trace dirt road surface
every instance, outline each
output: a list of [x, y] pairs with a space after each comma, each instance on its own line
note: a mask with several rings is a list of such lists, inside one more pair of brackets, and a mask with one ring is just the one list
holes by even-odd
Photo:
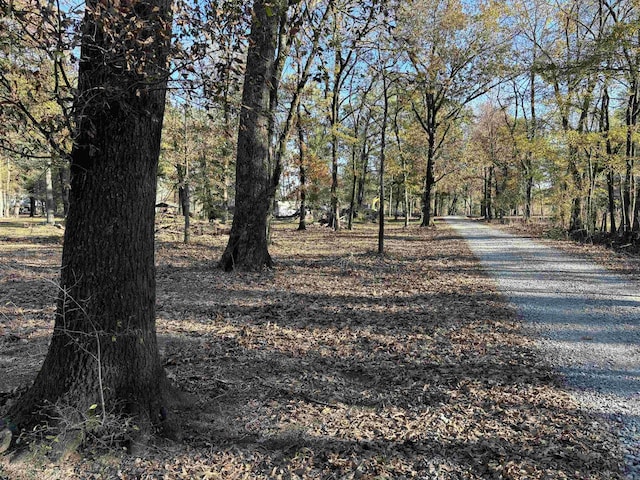
[[501, 291], [517, 309], [526, 326], [537, 339], [537, 343], [547, 361], [561, 372], [576, 398], [584, 409], [596, 412], [610, 419], [626, 452], [626, 474], [629, 479], [640, 479], [640, 287], [631, 281], [580, 257], [571, 255], [529, 239], [516, 236], [463, 217], [447, 217], [445, 221], [467, 240], [472, 250], [497, 283]]

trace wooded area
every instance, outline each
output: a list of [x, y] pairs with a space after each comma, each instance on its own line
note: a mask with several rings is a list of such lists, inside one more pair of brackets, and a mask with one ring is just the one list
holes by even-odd
[[73, 405], [78, 423], [90, 415], [135, 418], [138, 439], [160, 431], [172, 437], [178, 429], [168, 410], [172, 390], [157, 352], [154, 241], [166, 218], [182, 218], [182, 243], [191, 244], [194, 224], [228, 233], [226, 247], [206, 269], [258, 273], [275, 266], [270, 253], [274, 218], [296, 218], [299, 232], [312, 223], [333, 231], [366, 229], [371, 222], [377, 222], [377, 253], [384, 259], [387, 221], [417, 222], [428, 230], [437, 215], [458, 214], [495, 219], [544, 219], [578, 239], [602, 239], [630, 247], [640, 243], [640, 175], [636, 163], [640, 109], [640, 5], [637, 0], [535, 0], [531, 1], [391, 0], [255, 0], [252, 5], [236, 0], [91, 0], [79, 6], [60, 0], [0, 0], [0, 216], [46, 216], [46, 223], [65, 228], [52, 343], [36, 382], [9, 408], [5, 430], [14, 447], [20, 431], [50, 422], [57, 404]]
[[[429, 225], [434, 214], [455, 213], [496, 218], [507, 216], [543, 217], [584, 238], [605, 233], [635, 242], [640, 228], [636, 159], [638, 112], [638, 7], [635, 1], [440, 2], [433, 0], [396, 3], [328, 0], [277, 5], [268, 3], [265, 11], [233, 1], [205, 4], [186, 2], [175, 5], [167, 114], [164, 120], [159, 200], [193, 216], [228, 221], [229, 213], [250, 197], [252, 206], [264, 205], [252, 220], [242, 213], [242, 225], [265, 222], [277, 201], [299, 208], [302, 197], [316, 220], [323, 218], [335, 229], [351, 225], [354, 217], [374, 218], [380, 204], [394, 216], [420, 216], [423, 225]], [[49, 211], [63, 217], [68, 209], [69, 161], [82, 100], [76, 96], [80, 13], [62, 4], [15, 1], [3, 5], [2, 62], [2, 150], [0, 210], [7, 217], [17, 211]], [[263, 180], [251, 179], [265, 187], [253, 193], [233, 171], [237, 156], [240, 164], [262, 157]], [[238, 131], [262, 140], [264, 153], [254, 154]], [[249, 133], [244, 127], [257, 121], [242, 114], [263, 111], [260, 129]], [[263, 238], [260, 256], [246, 262], [269, 265]], [[251, 32], [253, 11], [264, 17]], [[233, 232], [235, 249], [237, 231], [258, 232], [238, 225]], [[143, 48], [147, 38], [127, 48]], [[385, 202], [380, 202], [381, 179]], [[242, 94], [245, 75], [250, 81]]]

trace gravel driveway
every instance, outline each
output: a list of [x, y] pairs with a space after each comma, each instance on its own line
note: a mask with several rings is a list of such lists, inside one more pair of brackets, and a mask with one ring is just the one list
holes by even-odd
[[630, 281], [580, 257], [567, 254], [525, 238], [515, 236], [462, 217], [447, 217], [446, 222], [465, 238], [485, 269], [494, 277], [501, 291], [517, 308], [525, 323], [536, 336], [538, 345], [546, 359], [563, 374], [575, 397], [584, 409], [599, 413], [611, 419], [619, 434], [626, 456], [627, 479], [640, 479], [640, 287]]

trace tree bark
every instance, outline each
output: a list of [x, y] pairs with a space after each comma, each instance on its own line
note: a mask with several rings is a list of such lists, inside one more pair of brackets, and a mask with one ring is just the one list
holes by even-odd
[[53, 193], [52, 170], [52, 166], [50, 160], [47, 164], [45, 172], [45, 181], [46, 195], [45, 199], [46, 211], [46, 223], [49, 225], [53, 225], [55, 222], [55, 203]]
[[59, 177], [63, 207], [63, 212], [65, 219], [67, 215], [69, 208], [69, 193], [70, 187], [69, 168], [67, 162], [63, 163], [65, 164], [59, 167]]
[[184, 219], [183, 234], [183, 243], [188, 244], [190, 241], [190, 208], [191, 202], [190, 187], [186, 165], [177, 164], [176, 167], [179, 182], [178, 193], [180, 209]]
[[629, 207], [631, 210], [631, 204], [634, 204], [630, 221], [631, 223], [631, 232], [636, 233], [640, 232], [640, 220], [638, 217], [640, 213], [640, 206], [638, 203], [638, 184], [636, 175], [633, 174], [637, 147], [636, 142], [632, 133], [636, 131], [640, 114], [640, 84], [636, 73], [632, 78], [630, 84], [628, 104], [626, 114], [627, 137], [626, 146], [627, 161], [631, 168], [631, 173], [627, 172], [628, 180], [628, 189], [636, 188], [636, 200], [632, 200], [631, 192], [629, 192]]
[[299, 150], [299, 164], [300, 186], [300, 206], [299, 210], [300, 214], [298, 227], [297, 230], [301, 231], [306, 229], [306, 191], [307, 187], [306, 182], [306, 144], [304, 136], [304, 129], [302, 124], [301, 109], [299, 104], [297, 110], [297, 126]]
[[430, 226], [432, 221], [432, 209], [431, 205], [432, 201], [432, 191], [435, 184], [433, 151], [430, 138], [429, 149], [425, 179], [423, 199], [423, 217], [421, 226], [426, 227]]
[[441, 106], [432, 92], [426, 92], [424, 95], [424, 114], [421, 114], [413, 103], [412, 108], [416, 117], [427, 136], [428, 143], [426, 173], [425, 173], [423, 197], [422, 198], [422, 218], [421, 227], [427, 227], [431, 225], [432, 219], [432, 212], [431, 208], [432, 198], [432, 191], [435, 186], [434, 164], [438, 146], [436, 144], [436, 136], [440, 125], [437, 118], [439, 110]]
[[330, 192], [331, 196], [331, 202], [330, 225], [334, 231], [338, 231], [340, 228], [340, 210], [338, 192], [338, 137], [336, 132], [339, 103], [339, 92], [336, 87], [333, 93], [331, 123], [331, 148], [332, 166], [331, 170], [332, 180]]
[[487, 170], [485, 181], [485, 219], [489, 220], [493, 220], [493, 205], [492, 196], [494, 167], [490, 165]]
[[[530, 148], [526, 153], [526, 157], [524, 161], [525, 200], [524, 217], [524, 222], [529, 222], [531, 218], [532, 212], [533, 173], [533, 153]], [[532, 71], [529, 78], [530, 84], [530, 122], [528, 130], [528, 141], [533, 142], [537, 135], [536, 97], [535, 73]], [[535, 48], [533, 58], [533, 65], [536, 61]]]
[[[378, 244], [378, 254], [383, 255], [384, 253], [385, 216], [385, 211], [384, 206], [385, 200], [384, 196], [385, 192], [385, 183], [384, 181], [386, 153], [386, 134], [388, 118], [388, 106], [389, 102], [388, 85], [388, 79], [383, 71], [383, 110], [381, 134], [380, 153], [379, 186], [379, 196], [380, 200], [379, 209], [379, 221]], [[391, 208], [391, 198], [389, 204], [389, 208]]]
[[278, 170], [271, 172], [269, 148], [271, 144], [270, 131], [273, 104], [271, 98], [274, 76], [276, 50], [281, 16], [287, 7], [284, 1], [274, 2], [267, 6], [264, 0], [256, 0], [254, 4], [254, 18], [250, 33], [240, 118], [236, 164], [236, 206], [229, 240], [219, 265], [226, 271], [237, 270], [254, 271], [272, 267], [272, 260], [268, 250], [267, 228], [269, 211], [280, 174]]
[[[348, 221], [347, 229], [352, 231], [353, 225], [353, 221], [355, 216], [356, 193], [358, 177], [357, 172], [357, 149], [356, 145], [354, 145], [351, 152], [352, 172], [352, 183], [351, 188]], [[355, 133], [357, 134], [357, 130]]]
[[[110, 414], [134, 416], [141, 433], [148, 432], [153, 424], [160, 425], [166, 417], [163, 395], [166, 380], [157, 349], [155, 319], [154, 221], [157, 168], [167, 80], [167, 54], [170, 42], [171, 10], [170, 0], [140, 0], [133, 9], [108, 10], [99, 2], [92, 0], [87, 3], [83, 31], [76, 111], [80, 112], [78, 119], [78, 136], [72, 150], [70, 203], [65, 232], [60, 285], [53, 335], [45, 361], [32, 386], [8, 413], [18, 427], [28, 428], [41, 420], [56, 421], [58, 408], [65, 408], [80, 421], [93, 409], [103, 418]], [[104, 31], [110, 23], [113, 29]]]

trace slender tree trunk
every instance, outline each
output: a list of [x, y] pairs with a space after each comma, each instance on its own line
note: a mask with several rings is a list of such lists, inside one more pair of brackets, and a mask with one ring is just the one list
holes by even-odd
[[[572, 201], [569, 231], [573, 232], [579, 231], [583, 228], [582, 215], [582, 193], [583, 184], [581, 175], [574, 164], [571, 168], [572, 175], [577, 192], [576, 192]], [[572, 156], [577, 155], [577, 152], [573, 152]]]
[[356, 204], [357, 206], [356, 211], [360, 211], [364, 204], [365, 192], [366, 180], [368, 172], [369, 160], [369, 150], [367, 145], [365, 141], [362, 147], [360, 159], [361, 169], [361, 174], [358, 178], [358, 182], [356, 200], [357, 198]]
[[408, 177], [406, 157], [402, 152], [401, 144], [399, 134], [399, 129], [397, 123], [397, 117], [394, 126], [395, 132], [401, 159], [402, 176], [403, 194], [404, 222], [404, 227], [408, 227], [410, 219], [409, 199], [408, 182]]
[[481, 211], [481, 216], [486, 220], [488, 219], [487, 210], [487, 167], [483, 167], [482, 190]]
[[[214, 196], [213, 192], [212, 179], [209, 175], [204, 175], [202, 187], [202, 194], [203, 212], [205, 217], [211, 222], [216, 216], [216, 212]], [[205, 151], [201, 151], [198, 162], [201, 171], [206, 172], [209, 170], [209, 162]]]
[[632, 233], [636, 235], [637, 240], [637, 235], [640, 231], [640, 181], [636, 176], [635, 189], [634, 207], [633, 211], [634, 213], [633, 217], [634, 219], [632, 225]]
[[49, 225], [53, 225], [55, 222], [55, 218], [54, 214], [55, 208], [55, 203], [53, 193], [52, 170], [52, 165], [50, 161], [49, 161], [46, 168], [45, 173], [46, 199], [45, 206], [46, 204], [46, 223]]
[[363, 169], [360, 176], [358, 177], [358, 181], [356, 199], [356, 211], [360, 211], [363, 207], [364, 203], [365, 195], [366, 177], [368, 172], [368, 152], [363, 152], [362, 165], [363, 163]]
[[[638, 120], [640, 116], [640, 85], [635, 71], [630, 86], [630, 92], [626, 117], [627, 129], [627, 144], [626, 148], [627, 154], [628, 164], [631, 168], [631, 173], [628, 172], [629, 180], [629, 184], [628, 189], [635, 188], [635, 197], [633, 200], [633, 207], [630, 203], [629, 209], [633, 211], [633, 215], [631, 219], [631, 232], [635, 233], [640, 232], [640, 202], [638, 201], [640, 192], [638, 186], [637, 176], [633, 174], [636, 154], [637, 144], [632, 133], [637, 130]], [[629, 191], [629, 201], [632, 202], [632, 197]]]
[[[578, 168], [578, 161], [579, 153], [577, 148], [572, 146], [569, 150], [569, 168], [576, 191], [572, 203], [572, 207], [570, 225], [570, 231], [577, 231], [583, 229], [583, 199], [582, 199], [584, 184], [584, 179]], [[590, 106], [590, 98], [595, 87], [595, 81], [590, 78], [587, 87], [587, 92], [582, 103], [577, 128], [578, 133], [584, 132], [589, 113]], [[564, 117], [563, 122], [565, 132], [569, 124], [568, 117]]]
[[178, 187], [179, 210], [184, 219], [183, 230], [183, 243], [188, 244], [190, 240], [190, 192], [188, 180], [186, 172], [186, 166], [178, 164], [176, 168], [178, 175], [179, 186]]
[[[385, 192], [385, 183], [384, 181], [386, 153], [386, 135], [388, 116], [388, 105], [389, 101], [388, 94], [388, 80], [383, 72], [383, 109], [380, 151], [379, 194], [380, 201], [379, 212], [378, 252], [380, 255], [384, 254], [385, 214], [384, 206], [385, 200], [384, 196]], [[391, 199], [388, 206], [391, 207]]]
[[494, 167], [490, 166], [487, 170], [486, 183], [485, 190], [486, 194], [485, 203], [486, 213], [485, 217], [488, 221], [493, 219], [493, 200], [492, 196], [493, 184], [493, 179]]
[[438, 129], [437, 115], [438, 113], [438, 107], [435, 103], [434, 93], [427, 93], [425, 97], [426, 109], [426, 120], [421, 117], [415, 107], [413, 107], [414, 112], [420, 123], [427, 135], [428, 142], [426, 171], [424, 185], [422, 212], [422, 221], [421, 226], [426, 227], [430, 226], [432, 221], [432, 212], [431, 208], [432, 198], [432, 191], [435, 186], [434, 166], [436, 151], [436, 136]]
[[9, 217], [10, 215], [10, 190], [11, 168], [11, 162], [7, 156], [6, 163], [6, 186], [4, 194], [4, 208], [3, 210], [4, 216]]
[[182, 175], [181, 175], [181, 201], [182, 211], [184, 218], [184, 223], [183, 242], [187, 245], [190, 241], [190, 210], [191, 200], [189, 180], [189, 173], [188, 124], [188, 119], [187, 115], [188, 111], [188, 106], [185, 102], [184, 109], [184, 123], [183, 127], [184, 139], [184, 148], [183, 155], [184, 165], [180, 166]]
[[357, 151], [355, 145], [352, 150], [352, 184], [350, 198], [350, 202], [348, 222], [347, 230], [352, 230], [353, 226], [353, 221], [355, 213], [356, 195], [357, 182], [358, 178], [357, 171]]
[[300, 187], [300, 207], [299, 211], [300, 213], [299, 224], [297, 230], [301, 231], [306, 229], [306, 187], [307, 189], [306, 180], [306, 144], [304, 136], [304, 129], [302, 123], [301, 110], [299, 105], [297, 109], [298, 116], [297, 127], [298, 133], [299, 155], [299, 165]]
[[423, 200], [423, 217], [421, 226], [424, 227], [430, 226], [432, 221], [432, 191], [435, 185], [433, 154], [432, 146], [430, 141], [429, 151], [427, 161], [427, 169], [425, 178]]
[[273, 171], [270, 161], [271, 128], [274, 104], [271, 100], [274, 77], [275, 60], [281, 16], [287, 13], [284, 1], [267, 3], [263, 0], [256, 0], [254, 4], [254, 18], [250, 33], [241, 109], [236, 162], [236, 206], [229, 241], [219, 264], [226, 272], [235, 269], [251, 271], [272, 267], [272, 260], [268, 250], [267, 230], [269, 213], [280, 174], [277, 168]]
[[401, 140], [400, 142], [399, 128], [396, 115], [394, 119], [394, 130], [399, 151], [401, 161], [402, 175], [403, 197], [404, 221], [404, 227], [408, 227], [410, 219], [409, 194], [408, 187], [408, 179], [407, 164], [405, 155], [403, 154]]
[[409, 226], [411, 212], [410, 211], [409, 200], [409, 196], [407, 182], [407, 174], [406, 172], [403, 173], [404, 199], [404, 209], [405, 213], [404, 218], [404, 226], [407, 227]]
[[607, 174], [607, 185], [608, 201], [608, 205], [610, 220], [610, 232], [612, 236], [617, 232], [616, 221], [615, 190], [615, 178], [614, 173], [610, 168]]
[[330, 192], [330, 226], [336, 231], [340, 229], [340, 209], [338, 193], [338, 141], [337, 129], [339, 123], [340, 103], [340, 99], [342, 83], [342, 78], [346, 64], [343, 58], [340, 38], [341, 34], [340, 30], [342, 23], [342, 12], [332, 4], [331, 9], [334, 17], [333, 32], [333, 38], [335, 51], [333, 69], [333, 84], [331, 90], [331, 108], [329, 116], [331, 147], [331, 170], [332, 180]]
[[[529, 222], [532, 214], [532, 202], [533, 180], [533, 153], [530, 148], [526, 153], [526, 157], [524, 162], [525, 184], [525, 199], [524, 218], [525, 222]], [[537, 135], [536, 97], [535, 73], [532, 71], [529, 78], [530, 88], [530, 122], [528, 134], [528, 141], [533, 142]], [[536, 50], [534, 47], [533, 61], [534, 65], [536, 61]]]
[[631, 221], [632, 216], [631, 211], [631, 187], [633, 175], [632, 176], [633, 167], [633, 163], [627, 152], [626, 168], [622, 185], [622, 231], [626, 236], [631, 230]]
[[[70, 206], [65, 232], [60, 285], [53, 335], [47, 355], [33, 385], [14, 406], [9, 414], [19, 427], [29, 427], [43, 418], [49, 423], [59, 417], [58, 408], [65, 408], [66, 421], [80, 421], [93, 411], [101, 418], [111, 414], [133, 415], [141, 433], [150, 432], [150, 424], [160, 424], [167, 417], [163, 394], [166, 380], [157, 347], [155, 328], [154, 208], [162, 120], [164, 112], [171, 19], [171, 6], [168, 0], [140, 0], [133, 11], [119, 12], [104, 8], [102, 3], [92, 0], [87, 3], [80, 58], [77, 108], [84, 113], [78, 124], [78, 135], [71, 154], [71, 177]], [[122, 59], [129, 53], [128, 63], [142, 68], [143, 75], [127, 67]], [[132, 25], [141, 37], [130, 36]], [[136, 49], [131, 49], [130, 38], [134, 38]], [[104, 31], [104, 25], [112, 25], [113, 30]], [[134, 431], [117, 433], [135, 436]], [[144, 42], [147, 37], [155, 41]]]
[[337, 122], [338, 110], [338, 98], [339, 92], [334, 92], [334, 99], [332, 102], [332, 119], [337, 119], [332, 121], [331, 130], [331, 150], [332, 166], [331, 170], [332, 180], [330, 193], [331, 195], [331, 219], [330, 226], [336, 231], [340, 229], [340, 218], [338, 191], [338, 138], [335, 130], [337, 127], [336, 120]]
[[438, 216], [440, 211], [439, 207], [439, 203], [441, 198], [441, 196], [440, 192], [436, 191], [435, 191], [433, 195], [434, 199], [434, 208], [433, 212], [435, 216]]
[[596, 188], [597, 177], [599, 172], [599, 168], [597, 160], [594, 160], [591, 155], [588, 155], [588, 175], [589, 185], [587, 190], [586, 203], [586, 228], [588, 232], [595, 232], [597, 221], [597, 212], [594, 203], [594, 196]]

